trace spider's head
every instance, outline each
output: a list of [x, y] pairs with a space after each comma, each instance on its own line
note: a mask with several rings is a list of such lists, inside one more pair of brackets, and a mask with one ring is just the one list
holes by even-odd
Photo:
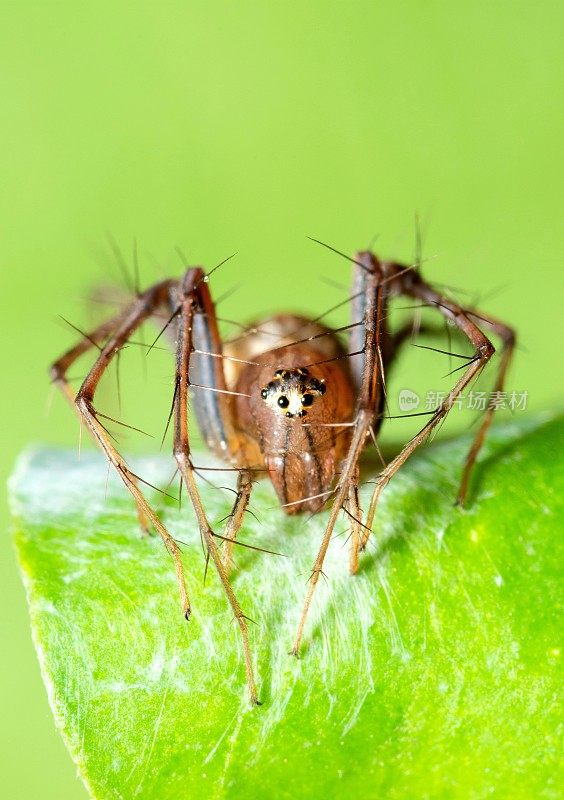
[[292, 368], [290, 369], [278, 369], [274, 372], [273, 379], [261, 389], [261, 396], [264, 402], [271, 408], [277, 411], [287, 418], [304, 417], [317, 398], [326, 392], [325, 381], [311, 376], [307, 368]]

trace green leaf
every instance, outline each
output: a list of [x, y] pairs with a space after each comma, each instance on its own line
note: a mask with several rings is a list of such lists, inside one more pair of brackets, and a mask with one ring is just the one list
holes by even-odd
[[[159, 538], [141, 538], [131, 500], [99, 456], [38, 449], [22, 457], [11, 483], [17, 549], [28, 595], [34, 640], [56, 722], [91, 794], [96, 798], [183, 800], [187, 798], [557, 798], [561, 789], [558, 690], [560, 681], [561, 625], [557, 612], [560, 533], [564, 526], [564, 421], [543, 416], [493, 428], [474, 477], [469, 507], [464, 510], [452, 506], [468, 437], [431, 446], [412, 458], [385, 490], [377, 519], [378, 533], [356, 577], [348, 577], [346, 534], [333, 540], [309, 621], [301, 661], [288, 655], [311, 567], [327, 516], [288, 518], [279, 510], [268, 482], [257, 484], [251, 504], [261, 523], [248, 514], [241, 540], [288, 554], [285, 559], [239, 548], [234, 585], [245, 612], [258, 623], [250, 630], [263, 707], [249, 708], [237, 632], [214, 573], [203, 587], [204, 560], [192, 513], [152, 494], [169, 529], [182, 541], [194, 614], [189, 624], [181, 618], [172, 564]], [[174, 468], [169, 458], [134, 460], [134, 469], [152, 483], [166, 484]], [[233, 496], [204, 485], [204, 500], [214, 522], [227, 515]]]

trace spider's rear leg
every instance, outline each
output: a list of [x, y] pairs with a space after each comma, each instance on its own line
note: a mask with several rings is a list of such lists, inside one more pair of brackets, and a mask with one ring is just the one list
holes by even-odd
[[233, 551], [236, 541], [237, 535], [242, 525], [243, 519], [248, 506], [252, 489], [252, 472], [248, 470], [241, 470], [238, 476], [237, 494], [225, 531], [225, 541], [223, 558], [223, 562], [226, 573], [229, 575], [233, 566]]
[[[467, 316], [471, 317], [490, 329], [502, 340], [501, 358], [493, 389], [494, 393], [503, 391], [506, 376], [512, 357], [516, 342], [516, 335], [514, 330], [507, 325], [474, 309], [463, 309]], [[478, 454], [493, 419], [494, 406], [490, 405], [486, 410], [465, 461], [457, 497], [456, 504], [463, 505], [466, 499], [470, 476]], [[416, 333], [432, 336], [440, 336], [444, 330], [439, 326], [418, 323], [417, 317], [412, 320], [407, 322], [387, 339], [388, 347], [384, 349], [385, 363], [386, 368], [392, 363], [400, 347]]]
[[[371, 500], [366, 521], [367, 528], [372, 529], [378, 501], [383, 489], [397, 471], [415, 450], [448, 414], [458, 397], [475, 377], [480, 373], [495, 351], [493, 345], [476, 324], [469, 318], [473, 313], [463, 308], [435, 290], [432, 286], [423, 281], [418, 274], [411, 273], [403, 274], [401, 266], [396, 266], [398, 284], [402, 293], [420, 300], [437, 309], [443, 316], [452, 321], [467, 338], [474, 347], [475, 353], [469, 360], [464, 373], [424, 427], [404, 447], [401, 451], [379, 475]], [[476, 438], [477, 447], [472, 449], [467, 462], [467, 475], [471, 468], [490, 420], [485, 420]], [[511, 350], [507, 348], [500, 378], [502, 383]]]
[[[100, 380], [116, 354], [126, 343], [134, 331], [162, 305], [167, 302], [170, 282], [166, 281], [152, 287], [142, 294], [121, 314], [115, 320], [99, 329], [95, 336], [100, 339], [112, 331], [105, 343], [101, 348], [98, 358], [85, 379], [74, 401], [79, 413], [97, 442], [113, 465], [133, 497], [141, 514], [150, 521], [161, 537], [174, 562], [177, 580], [184, 616], [188, 619], [190, 615], [190, 605], [186, 589], [182, 562], [180, 552], [176, 542], [151, 507], [140, 490], [133, 474], [122, 457], [113, 445], [105, 428], [98, 419], [93, 402], [95, 393]], [[93, 339], [88, 343], [84, 341], [80, 343], [53, 367], [53, 378], [61, 382], [68, 397], [73, 397], [63, 375], [70, 363], [97, 340]]]
[[[498, 392], [503, 391], [506, 376], [513, 354], [516, 342], [516, 333], [511, 327], [491, 317], [486, 316], [474, 310], [468, 310], [467, 314], [492, 330], [502, 340], [502, 346], [500, 362], [495, 381], [493, 391]], [[456, 502], [460, 505], [464, 505], [466, 499], [471, 473], [480, 449], [493, 419], [495, 407], [491, 403], [486, 410], [484, 416], [470, 448], [464, 466]]]
[[355, 574], [358, 570], [359, 562], [359, 554], [362, 548], [362, 533], [363, 529], [362, 516], [359, 499], [359, 469], [357, 467], [353, 474], [349, 488], [348, 498], [345, 507], [346, 513], [350, 520], [350, 551], [349, 570], [351, 574]]
[[[490, 329], [502, 340], [501, 358], [493, 389], [494, 393], [503, 391], [506, 374], [511, 361], [516, 341], [515, 331], [507, 325], [474, 309], [463, 309], [467, 316], [471, 317]], [[456, 501], [457, 505], [463, 505], [466, 499], [470, 476], [478, 454], [493, 419], [494, 406], [490, 405], [486, 410], [465, 461]], [[410, 339], [415, 331], [431, 336], [440, 336], [443, 332], [442, 327], [426, 324], [419, 324], [415, 328], [416, 319], [406, 323], [388, 339], [390, 343], [388, 353], [384, 350], [386, 367], [391, 364], [400, 346]]]
[[[67, 374], [71, 366], [84, 354], [93, 348], [97, 348], [101, 354], [105, 348], [102, 346], [119, 330], [121, 325], [129, 318], [133, 309], [139, 307], [139, 301], [132, 302], [120, 312], [88, 333], [83, 335], [79, 342], [67, 351], [50, 366], [49, 373], [53, 383], [59, 387], [73, 409], [77, 412], [82, 425], [84, 417], [76, 403], [77, 395], [68, 381]], [[168, 292], [172, 281], [165, 281], [146, 291], [140, 299], [144, 310], [139, 325], [153, 312], [157, 310], [160, 305], [168, 300]], [[143, 504], [139, 503], [135, 494], [133, 494], [136, 505], [139, 522], [143, 533], [147, 534], [149, 530], [149, 518], [144, 509]], [[127, 341], [128, 336], [120, 337], [115, 350], [116, 354]], [[139, 489], [138, 479], [130, 473], [130, 482]], [[144, 298], [150, 298], [149, 304], [152, 310], [145, 313], [146, 302]], [[93, 434], [95, 441], [99, 442], [98, 437]], [[105, 365], [101, 372], [105, 372]]]

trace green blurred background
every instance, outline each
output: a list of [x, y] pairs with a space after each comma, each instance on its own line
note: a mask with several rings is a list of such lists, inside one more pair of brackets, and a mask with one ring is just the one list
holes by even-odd
[[[346, 296], [346, 290], [320, 279], [348, 283], [348, 263], [307, 241], [310, 234], [348, 252], [367, 246], [376, 234], [379, 253], [411, 260], [415, 251], [414, 215], [419, 211], [424, 238], [425, 273], [437, 282], [463, 287], [489, 311], [516, 324], [522, 345], [508, 387], [529, 392], [529, 408], [549, 407], [560, 400], [563, 367], [554, 352], [562, 301], [564, 131], [563, 8], [558, 2], [212, 2], [198, 3], [0, 3], [0, 193], [3, 354], [2, 471], [7, 475], [19, 450], [36, 440], [77, 446], [78, 424], [58, 396], [47, 416], [47, 364], [75, 338], [56, 315], [86, 326], [95, 314], [84, 301], [91, 288], [119, 275], [104, 236], [110, 229], [130, 259], [133, 238], [138, 239], [143, 283], [182, 268], [174, 246], [181, 246], [190, 262], [211, 266], [236, 250], [239, 254], [213, 280], [216, 294], [241, 285], [221, 306], [221, 315], [242, 320], [264, 311], [292, 308], [317, 314]], [[6, 535], [1, 555], [2, 661], [2, 795], [13, 800], [86, 797], [53, 725], [30, 638], [23, 591]], [[140, 354], [129, 348], [122, 418], [159, 434], [170, 399], [171, 361], [163, 352], [154, 353], [145, 380]], [[411, 349], [394, 378], [394, 386], [438, 388], [447, 367], [444, 357]], [[106, 409], [116, 407], [110, 380], [101, 390]], [[412, 431], [403, 421], [386, 433], [392, 440]], [[471, 421], [460, 415], [445, 431], [459, 429]], [[3, 528], [8, 529], [5, 500], [2, 496]], [[342, 324], [345, 309], [330, 318]]]

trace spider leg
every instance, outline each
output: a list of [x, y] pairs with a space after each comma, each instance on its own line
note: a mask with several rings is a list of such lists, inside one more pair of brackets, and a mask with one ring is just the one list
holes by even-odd
[[238, 476], [237, 495], [225, 531], [225, 542], [223, 562], [226, 573], [230, 574], [233, 564], [232, 555], [238, 532], [242, 524], [245, 512], [248, 506], [252, 489], [252, 472], [249, 470], [241, 470]]
[[[502, 341], [501, 357], [493, 389], [494, 392], [502, 392], [506, 376], [513, 354], [516, 342], [516, 335], [514, 330], [507, 325], [474, 309], [464, 309], [467, 316], [479, 321], [482, 325], [492, 330]], [[466, 459], [457, 496], [456, 504], [463, 505], [466, 499], [470, 476], [478, 454], [492, 421], [495, 410], [494, 406], [489, 406], [485, 412]], [[389, 345], [384, 350], [386, 368], [391, 363], [401, 345], [413, 336], [414, 328], [413, 321], [409, 321], [388, 338]], [[433, 336], [442, 335], [442, 328], [426, 324], [417, 326], [417, 333], [422, 333]], [[369, 534], [368, 530], [364, 535], [367, 541]]]
[[346, 508], [351, 524], [351, 535], [349, 570], [352, 575], [357, 572], [359, 564], [359, 554], [361, 546], [363, 525], [361, 520], [362, 516], [362, 512], [360, 506], [358, 485], [359, 481], [359, 470], [357, 466], [351, 480]]
[[207, 517], [196, 482], [190, 455], [188, 423], [188, 391], [190, 384], [190, 364], [193, 347], [193, 335], [196, 312], [201, 313], [207, 288], [202, 288], [203, 273], [202, 269], [194, 268], [187, 271], [179, 287], [179, 312], [177, 333], [176, 382], [174, 409], [174, 453], [179, 469], [192, 502], [201, 534], [209, 555], [214, 564], [230, 605], [239, 626], [243, 649], [247, 681], [251, 702], [259, 705], [250, 649], [247, 618], [243, 613], [228, 578], [227, 572]]
[[[506, 376], [513, 354], [516, 342], [516, 335], [513, 329], [500, 321], [473, 311], [467, 311], [468, 316], [473, 317], [492, 330], [502, 341], [501, 358], [494, 385], [494, 392], [499, 392], [503, 390]], [[467, 495], [470, 476], [478, 454], [493, 419], [494, 411], [494, 406], [490, 405], [486, 410], [479, 428], [466, 458], [456, 503], [463, 506]]]
[[[77, 359], [93, 347], [97, 347], [102, 354], [103, 350], [102, 344], [115, 333], [131, 314], [133, 309], [138, 307], [137, 301], [125, 308], [119, 313], [93, 330], [82, 336], [78, 343], [67, 351], [52, 364], [49, 373], [53, 382], [62, 392], [71, 406], [78, 414], [79, 418], [83, 421], [83, 416], [76, 403], [77, 396], [67, 378], [68, 371]], [[145, 294], [151, 298], [150, 306], [154, 302], [153, 311], [157, 309], [160, 303], [167, 300], [166, 293], [170, 284], [170, 280], [157, 285], [148, 290]], [[143, 532], [147, 534], [149, 527], [148, 517], [142, 505], [138, 502], [134, 494], [140, 526]], [[120, 338], [120, 342], [115, 353], [127, 341], [128, 335]], [[138, 480], [130, 475], [131, 482], [138, 487]], [[143, 315], [139, 323], [143, 322], [152, 312]], [[99, 441], [95, 435], [94, 440]]]
[[[215, 313], [215, 307], [206, 281], [196, 276], [193, 284], [197, 301], [194, 307], [191, 336], [192, 340], [189, 369], [189, 383], [193, 388], [192, 404], [199, 430], [209, 449], [221, 458], [230, 462], [236, 467], [246, 463], [244, 444], [234, 430], [233, 397], [227, 390], [221, 341]], [[224, 533], [225, 542], [223, 560], [227, 575], [231, 571], [233, 548], [248, 505], [252, 488], [252, 471], [241, 467], [238, 477], [237, 496]], [[176, 306], [179, 300], [171, 298]]]
[[176, 575], [184, 616], [188, 619], [190, 615], [190, 605], [186, 589], [182, 562], [180, 552], [176, 542], [151, 507], [140, 490], [134, 476], [121, 455], [114, 447], [106, 430], [98, 419], [93, 402], [96, 389], [101, 378], [116, 354], [127, 341], [131, 335], [158, 307], [166, 302], [168, 297], [169, 281], [154, 286], [139, 296], [118, 320], [115, 329], [103, 346], [97, 359], [83, 383], [74, 402], [85, 423], [134, 498], [138, 508], [145, 518], [149, 520], [161, 537], [175, 564]]
[[[383, 489], [397, 471], [415, 450], [447, 415], [458, 397], [469, 383], [480, 373], [495, 351], [493, 345], [476, 324], [469, 318], [471, 313], [438, 292], [422, 280], [418, 274], [411, 273], [404, 275], [398, 272], [397, 280], [402, 293], [417, 299], [421, 299], [438, 310], [441, 314], [454, 323], [469, 340], [475, 350], [475, 356], [469, 360], [468, 365], [463, 374], [426, 424], [404, 447], [379, 475], [370, 503], [366, 520], [366, 528], [371, 531], [379, 497]], [[485, 430], [483, 424], [478, 432], [476, 454], [482, 441]], [[507, 355], [502, 365], [501, 381], [503, 380], [505, 369], [509, 355]], [[474, 459], [466, 461], [470, 470]], [[400, 271], [400, 266], [394, 265]]]
[[[233, 396], [228, 392], [224, 369], [223, 350], [216, 319], [215, 310], [207, 282], [200, 277], [194, 283], [197, 298], [192, 323], [192, 348], [190, 358], [190, 385], [195, 387], [192, 401], [199, 430], [208, 447], [220, 457], [238, 466], [246, 463], [244, 444], [236, 434], [233, 416]], [[238, 531], [241, 527], [252, 489], [252, 471], [241, 467], [238, 477], [237, 496], [224, 533], [225, 544], [223, 562], [228, 575], [232, 567], [232, 554]], [[171, 298], [176, 306], [178, 300]]]
[[[383, 400], [383, 363], [381, 343], [386, 304], [386, 287], [381, 285], [386, 275], [386, 265], [382, 264], [370, 253], [360, 253], [356, 258], [357, 269], [363, 271], [355, 273], [355, 290], [362, 289], [362, 306], [354, 305], [353, 315], [363, 314], [362, 356], [352, 368], [360, 381], [356, 407], [355, 424], [347, 455], [342, 467], [335, 497], [316, 560], [313, 567], [291, 654], [298, 657], [307, 616], [319, 578], [337, 518], [350, 496], [351, 488], [358, 479], [358, 462], [364, 447], [375, 415]], [[356, 338], [350, 342], [350, 353], [359, 348], [360, 341]], [[351, 565], [355, 564], [358, 557], [358, 553], [351, 555]]]
[[319, 552], [312, 569], [307, 592], [293, 645], [290, 652], [293, 656], [298, 656], [308, 613], [322, 569], [324, 561], [337, 518], [343, 507], [349, 494], [351, 481], [353, 480], [360, 456], [362, 452], [371, 421], [371, 412], [362, 409], [357, 416], [356, 423], [348, 454], [342, 468], [338, 489], [325, 530]]
[[67, 351], [51, 365], [49, 373], [53, 383], [57, 385], [75, 411], [75, 393], [67, 379], [67, 373], [70, 368], [79, 357], [93, 347], [98, 347], [118, 326], [125, 314], [120, 313], [83, 336], [78, 343]]

